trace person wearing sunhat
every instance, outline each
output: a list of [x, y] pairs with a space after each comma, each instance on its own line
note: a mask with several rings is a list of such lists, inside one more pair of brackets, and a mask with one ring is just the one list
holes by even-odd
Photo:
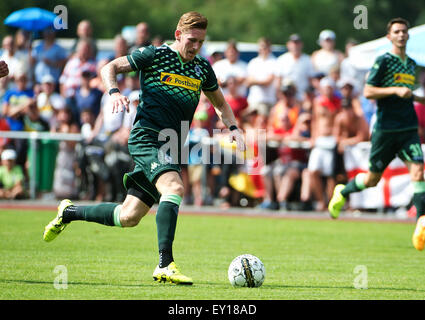
[[22, 168], [18, 165], [16, 165], [16, 161], [17, 155], [16, 151], [12, 149], [5, 149], [1, 154], [0, 179], [0, 199], [15, 199], [24, 195], [24, 189], [23, 185], [24, 181], [24, 174]]
[[332, 68], [339, 67], [344, 57], [343, 53], [335, 48], [336, 40], [336, 35], [334, 31], [327, 29], [320, 31], [319, 38], [317, 41], [321, 48], [313, 52], [311, 57], [315, 71], [324, 72], [327, 76]]

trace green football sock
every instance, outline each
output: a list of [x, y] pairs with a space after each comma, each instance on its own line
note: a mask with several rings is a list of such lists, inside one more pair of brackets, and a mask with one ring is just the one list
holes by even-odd
[[165, 267], [173, 261], [172, 250], [172, 246], [174, 239], [177, 221], [179, 206], [182, 200], [181, 196], [175, 195], [163, 195], [160, 200], [160, 201], [156, 215], [157, 232], [159, 253], [160, 257], [159, 262], [159, 268]]
[[121, 210], [122, 205], [114, 203], [101, 203], [96, 205], [90, 206], [70, 206], [65, 209], [63, 215], [63, 222], [66, 223], [77, 220], [82, 220], [92, 222], [94, 222], [108, 226], [117, 226], [121, 227], [120, 219], [119, 217]]
[[412, 182], [414, 191], [413, 198], [413, 204], [416, 208], [417, 214], [417, 219], [421, 216], [425, 214], [425, 181], [414, 181], [416, 182]]
[[366, 187], [364, 183], [365, 173], [358, 173], [355, 178], [349, 181], [345, 187], [341, 192], [342, 195], [346, 198], [351, 193], [353, 193], [361, 191], [365, 189]]

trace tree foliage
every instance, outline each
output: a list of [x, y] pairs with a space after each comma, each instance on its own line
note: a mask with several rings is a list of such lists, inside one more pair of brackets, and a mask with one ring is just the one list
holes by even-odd
[[[141, 21], [146, 21], [151, 25], [152, 35], [159, 35], [166, 39], [173, 38], [174, 29], [178, 19], [184, 12], [194, 10], [201, 12], [207, 16], [210, 21], [208, 35], [211, 40], [224, 41], [232, 38], [242, 41], [256, 42], [261, 35], [271, 39], [273, 43], [284, 44], [291, 33], [298, 33], [303, 37], [306, 51], [310, 52], [318, 48], [317, 41], [319, 32], [324, 29], [333, 29], [337, 35], [337, 46], [343, 50], [346, 39], [354, 38], [361, 42], [371, 40], [384, 35], [387, 21], [394, 17], [401, 16], [409, 20], [413, 26], [425, 23], [425, 5], [424, 1], [410, 0], [403, 1], [393, 0], [374, 0], [352, 1], [330, 0], [229, 0], [109, 0], [105, 1], [63, 0], [57, 2], [68, 8], [68, 30], [61, 31], [59, 37], [75, 37], [76, 25], [83, 19], [92, 20], [96, 38], [111, 38], [116, 34], [121, 32], [122, 27], [136, 24]], [[4, 20], [12, 11], [35, 5], [33, 1], [28, 0], [0, 1], [0, 17]], [[353, 24], [355, 16], [354, 7], [359, 4], [366, 6], [368, 13], [368, 28], [357, 30]], [[53, 11], [55, 4], [48, 0], [38, 0], [36, 6]], [[1, 24], [0, 30], [1, 36], [16, 31]]]

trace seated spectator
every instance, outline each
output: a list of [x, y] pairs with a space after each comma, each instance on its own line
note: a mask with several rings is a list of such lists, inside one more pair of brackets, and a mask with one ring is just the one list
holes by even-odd
[[226, 85], [227, 91], [225, 95], [225, 100], [227, 101], [231, 108], [235, 116], [235, 118], [240, 120], [241, 116], [241, 114], [248, 106], [247, 98], [243, 96], [240, 95], [239, 85], [237, 79], [232, 76], [227, 79]]
[[[309, 180], [303, 181], [308, 184], [310, 188], [303, 188], [306, 192], [301, 194], [301, 201], [306, 202], [311, 201], [311, 191], [318, 203], [316, 209], [320, 211], [325, 210], [327, 206], [327, 201], [331, 198], [335, 184], [334, 174], [335, 154], [335, 149], [337, 145], [336, 137], [333, 134], [333, 128], [335, 116], [341, 109], [341, 99], [335, 95], [335, 84], [330, 78], [326, 77], [320, 81], [321, 92], [320, 96], [316, 98], [313, 111], [312, 126], [312, 134], [313, 148], [310, 154], [308, 164], [308, 172]], [[326, 194], [324, 188], [322, 181], [322, 177], [326, 177]]]
[[294, 83], [290, 79], [285, 79], [282, 84], [279, 96], [279, 100], [273, 107], [270, 112], [268, 116], [268, 133], [270, 137], [279, 136], [278, 139], [292, 129], [296, 122], [301, 109], [298, 102], [296, 98], [296, 92], [297, 90]]
[[55, 126], [57, 111], [65, 107], [66, 103], [65, 99], [61, 95], [55, 91], [55, 81], [53, 75], [47, 74], [43, 76], [41, 83], [41, 92], [37, 96], [37, 106], [39, 110], [40, 117], [49, 124], [49, 127], [53, 127]]
[[102, 78], [101, 77], [101, 69], [110, 61], [107, 59], [102, 59], [97, 63], [96, 70], [96, 75], [90, 81], [90, 87], [92, 88], [96, 88], [101, 91], [104, 92], [105, 92], [105, 90]]
[[17, 165], [16, 164], [17, 155], [14, 149], [5, 149], [1, 154], [1, 160], [2, 164], [0, 167], [0, 199], [15, 199], [24, 197], [24, 174], [21, 166]]
[[335, 162], [335, 175], [338, 183], [347, 183], [343, 157], [345, 148], [360, 143], [360, 142], [369, 140], [369, 129], [366, 121], [363, 117], [358, 115], [354, 110], [352, 102], [349, 98], [343, 98], [341, 102], [342, 110], [335, 117], [333, 133], [337, 140], [337, 150]]
[[364, 117], [364, 115], [360, 100], [359, 100], [357, 92], [355, 90], [355, 80], [350, 78], [342, 78], [338, 83], [339, 89], [340, 87], [341, 98], [344, 99], [350, 100], [351, 102], [352, 107], [357, 116], [362, 117]]
[[130, 93], [136, 90], [140, 90], [140, 83], [139, 76], [138, 72], [134, 71], [130, 72], [125, 75], [125, 88], [122, 93], [124, 94], [122, 95], [128, 96], [131, 94]]
[[56, 43], [56, 35], [55, 30], [51, 29], [47, 29], [43, 31], [43, 39], [37, 46], [33, 48], [31, 55], [31, 63], [34, 67], [35, 83], [40, 84], [44, 75], [49, 74], [53, 76], [55, 80], [56, 86], [59, 82], [59, 78], [67, 60], [68, 55], [66, 50], [62, 47]]
[[[0, 115], [0, 131], [10, 131], [10, 127], [6, 119]], [[11, 143], [11, 139], [10, 138], [6, 138], [2, 137], [0, 139], [0, 155], [2, 151], [7, 148], [7, 146]]]
[[22, 73], [16, 76], [16, 82], [17, 86], [16, 89], [11, 89], [6, 92], [3, 98], [3, 104], [2, 113], [6, 118], [12, 131], [22, 131], [24, 128], [23, 121], [22, 116], [23, 118], [24, 111], [29, 101], [34, 95], [33, 90], [27, 87], [27, 77], [25, 73]]
[[[78, 197], [78, 188], [76, 176], [76, 171], [78, 163], [75, 150], [76, 142], [74, 141], [61, 141], [59, 145], [59, 151], [57, 155], [53, 183], [53, 190], [57, 199], [69, 198], [74, 199]], [[66, 107], [58, 111], [57, 120], [58, 120], [57, 127], [53, 129], [55, 132], [66, 133], [79, 133], [79, 127], [72, 117], [72, 112], [70, 108]]]
[[29, 103], [26, 106], [23, 117], [24, 126], [24, 130], [30, 132], [35, 131], [40, 132], [45, 131], [49, 131], [50, 128], [49, 123], [44, 120], [41, 116], [35, 99], [31, 99]]
[[[297, 119], [297, 121], [291, 131], [291, 132], [282, 138], [283, 145], [281, 145], [279, 154], [282, 162], [286, 164], [286, 167], [276, 189], [278, 191], [276, 196], [280, 210], [285, 210], [289, 209], [288, 203], [295, 190], [297, 195], [296, 200], [300, 200], [299, 196], [302, 185], [302, 179], [307, 173], [307, 169], [309, 150], [299, 145], [289, 146], [288, 143], [299, 143], [309, 141], [311, 136], [311, 114], [307, 113], [301, 113]], [[301, 184], [297, 186], [297, 181], [301, 181]], [[306, 207], [301, 208], [306, 210]]]
[[208, 130], [204, 129], [204, 125], [208, 120], [208, 115], [206, 111], [195, 111], [191, 129], [189, 130], [188, 139], [189, 154], [188, 169], [188, 177], [193, 196], [193, 201], [196, 206], [202, 206], [204, 202], [205, 189], [203, 190], [206, 186], [202, 184], [202, 178], [205, 173], [206, 168], [203, 162], [203, 156], [202, 139], [205, 137], [210, 137]]
[[80, 124], [80, 118], [81, 112], [85, 109], [90, 109], [95, 117], [97, 117], [100, 111], [100, 104], [103, 94], [99, 89], [90, 87], [90, 80], [94, 77], [94, 73], [90, 72], [91, 71], [83, 70], [81, 77], [81, 86], [77, 89], [73, 98], [77, 113], [77, 119]]
[[[7, 121], [11, 131], [24, 131], [24, 121], [23, 121], [26, 109], [34, 95], [33, 91], [31, 89], [27, 89], [27, 77], [25, 73], [18, 75], [16, 80], [17, 88], [8, 90], [3, 98], [2, 111], [2, 115]], [[26, 139], [15, 139], [13, 142], [17, 155], [16, 163], [24, 168], [27, 157], [27, 152], [28, 144]]]
[[61, 95], [67, 98], [74, 96], [77, 89], [81, 86], [82, 80], [82, 75], [83, 71], [86, 71], [94, 73], [96, 72], [96, 64], [94, 60], [90, 59], [91, 51], [91, 46], [90, 42], [86, 39], [79, 41], [76, 49], [76, 53], [70, 59], [66, 64], [63, 72], [60, 78], [60, 89]]

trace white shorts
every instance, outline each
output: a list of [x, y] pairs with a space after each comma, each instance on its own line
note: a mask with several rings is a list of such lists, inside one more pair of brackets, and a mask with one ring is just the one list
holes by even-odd
[[335, 160], [335, 153], [334, 148], [336, 145], [336, 139], [332, 136], [330, 137], [320, 137], [316, 140], [315, 145], [310, 154], [308, 164], [308, 171], [321, 171], [322, 175], [328, 177], [333, 175], [333, 172]]

